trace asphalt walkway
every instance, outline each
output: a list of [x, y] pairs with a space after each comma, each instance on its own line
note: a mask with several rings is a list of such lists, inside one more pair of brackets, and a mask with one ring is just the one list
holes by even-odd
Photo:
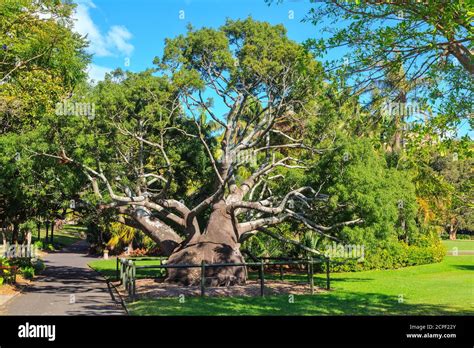
[[125, 315], [125, 312], [119, 303], [113, 300], [106, 282], [99, 274], [88, 267], [87, 263], [95, 259], [87, 255], [88, 245], [85, 241], [80, 241], [58, 252], [48, 254], [43, 258], [46, 268], [39, 277], [32, 282], [24, 291], [0, 307], [0, 315]]

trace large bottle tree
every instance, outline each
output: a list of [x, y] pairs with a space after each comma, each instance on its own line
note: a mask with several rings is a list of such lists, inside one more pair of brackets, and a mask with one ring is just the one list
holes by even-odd
[[[303, 212], [315, 202], [326, 198], [311, 187], [289, 187], [285, 192], [263, 190], [262, 180], [281, 180], [285, 174], [306, 169], [305, 160], [320, 151], [302, 136], [306, 117], [314, 114], [318, 98], [324, 98], [324, 83], [321, 65], [300, 45], [288, 39], [283, 26], [275, 26], [250, 19], [229, 21], [219, 29], [189, 29], [187, 34], [167, 40], [163, 57], [155, 60], [157, 69], [137, 74], [116, 71], [96, 87], [92, 98], [97, 105], [97, 116], [92, 120], [82, 119], [80, 128], [74, 122], [74, 117], [63, 118], [63, 126], [58, 128], [58, 154], [49, 154], [81, 170], [90, 179], [100, 210], [112, 212], [118, 221], [140, 229], [158, 244], [163, 254], [169, 256], [169, 264], [227, 263], [244, 261], [240, 248], [242, 242], [263, 229], [292, 219], [321, 234], [331, 228], [311, 221]], [[243, 283], [247, 278], [246, 267], [222, 267], [209, 269], [207, 275], [215, 285]], [[170, 269], [168, 280], [188, 284], [198, 283], [201, 277], [196, 269]], [[357, 217], [351, 221], [337, 222], [338, 226], [361, 222]]]

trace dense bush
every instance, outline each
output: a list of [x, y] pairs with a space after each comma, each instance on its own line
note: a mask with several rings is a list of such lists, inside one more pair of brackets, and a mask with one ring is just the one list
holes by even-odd
[[26, 279], [32, 279], [34, 277], [35, 273], [35, 271], [34, 267], [30, 267], [32, 266], [28, 267], [24, 267], [20, 268], [20, 272], [24, 277]]
[[38, 249], [42, 250], [44, 246], [43, 242], [39, 240], [37, 242], [36, 240], [33, 244], [33, 246], [37, 248]]
[[19, 270], [19, 273], [23, 275], [27, 279], [31, 279], [37, 274], [38, 274], [46, 268], [43, 261], [39, 259], [24, 258], [20, 258], [6, 259], [4, 258], [0, 260], [0, 265], [17, 266]]
[[43, 261], [39, 259], [34, 263], [34, 269], [36, 274], [38, 274], [44, 270], [45, 269], [45, 265]]
[[17, 266], [18, 268], [29, 267], [33, 266], [33, 263], [31, 259], [26, 257], [21, 257], [10, 259], [10, 264], [13, 265]]
[[[6, 278], [10, 275], [10, 271], [4, 270], [3, 270], [0, 277], [0, 285], [1, 285], [5, 282]], [[9, 260], [7, 258], [1, 257], [0, 258], [0, 266], [10, 266]]]
[[365, 253], [363, 260], [354, 260], [334, 259], [335, 262], [330, 271], [339, 272], [345, 272], [369, 270], [394, 269], [408, 266], [412, 266], [440, 262], [446, 253], [446, 249], [440, 241], [433, 241], [425, 245], [409, 245], [403, 242], [392, 241], [384, 244], [379, 247], [370, 247]]

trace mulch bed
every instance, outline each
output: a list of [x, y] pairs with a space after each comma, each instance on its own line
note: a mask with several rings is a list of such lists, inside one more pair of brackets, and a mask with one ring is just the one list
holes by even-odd
[[5, 283], [0, 286], [0, 295], [14, 295], [22, 290], [23, 288], [31, 283], [31, 280], [26, 280], [28, 279], [23, 278], [23, 276], [19, 274], [17, 274], [16, 280], [16, 284], [9, 284]]
[[[138, 298], [176, 297], [181, 295], [188, 296], [201, 296], [201, 291], [200, 286], [183, 286], [176, 284], [166, 283], [159, 279], [136, 279], [136, 290]], [[205, 292], [205, 296], [260, 296], [260, 281], [248, 280], [245, 285], [237, 285], [226, 287], [206, 287]], [[276, 280], [265, 280], [265, 295], [272, 295], [293, 294], [295, 295], [310, 294], [310, 287], [308, 283], [304, 283], [288, 282]], [[123, 286], [116, 286], [123, 297], [129, 297]], [[325, 289], [314, 286], [314, 293], [325, 292]]]

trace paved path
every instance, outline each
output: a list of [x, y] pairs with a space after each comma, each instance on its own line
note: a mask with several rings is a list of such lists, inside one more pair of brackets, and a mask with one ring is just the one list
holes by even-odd
[[121, 306], [112, 299], [106, 282], [98, 273], [90, 269], [86, 264], [95, 258], [87, 256], [88, 247], [86, 241], [81, 241], [57, 253], [51, 253], [44, 257], [46, 268], [38, 278], [19, 295], [0, 307], [0, 315], [123, 315], [126, 313]]

